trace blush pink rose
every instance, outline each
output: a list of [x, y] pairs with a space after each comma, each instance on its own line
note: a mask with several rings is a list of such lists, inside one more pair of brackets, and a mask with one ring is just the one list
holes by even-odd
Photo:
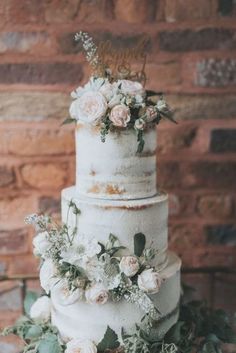
[[154, 107], [150, 106], [149, 105], [146, 109], [146, 121], [148, 122], [152, 122], [157, 116], [157, 112]]
[[128, 107], [122, 104], [120, 104], [113, 107], [110, 113], [109, 119], [111, 120], [114, 125], [114, 126], [121, 127], [126, 127], [128, 123], [130, 120], [130, 111]]
[[91, 288], [86, 289], [85, 294], [86, 299], [89, 304], [104, 304], [107, 302], [109, 295], [107, 290], [103, 285], [102, 283], [95, 283], [95, 284], [90, 287]]

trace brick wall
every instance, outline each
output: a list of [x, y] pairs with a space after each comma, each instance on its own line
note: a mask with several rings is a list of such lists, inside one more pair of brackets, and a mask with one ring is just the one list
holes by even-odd
[[[68, 115], [69, 93], [77, 85], [87, 80], [88, 67], [73, 40], [73, 33], [83, 28], [99, 39], [111, 39], [116, 47], [129, 47], [138, 42], [144, 32], [150, 36], [147, 70], [148, 79], [147, 87], [163, 91], [176, 110], [176, 116], [179, 122], [178, 126], [167, 123], [160, 124], [158, 138], [158, 184], [170, 192], [170, 246], [182, 256], [185, 270], [184, 281], [198, 285], [196, 296], [203, 294], [213, 304], [235, 309], [235, 275], [226, 272], [236, 266], [236, 226], [235, 222], [236, 204], [236, 96], [236, 2], [231, 0], [34, 0], [1, 0], [0, 5], [0, 223], [0, 276], [11, 278], [0, 283], [0, 315], [1, 325], [10, 323], [21, 311], [22, 282], [15, 278], [37, 276], [37, 264], [31, 253], [32, 231], [23, 224], [24, 215], [40, 211], [59, 214], [60, 190], [74, 182], [74, 152], [73, 127], [60, 128], [60, 122]], [[14, 352], [14, 348], [10, 343], [4, 346], [4, 351]], [[37, 282], [26, 281], [30, 287], [37, 286]], [[228, 297], [226, 305], [223, 299], [224, 294]]]

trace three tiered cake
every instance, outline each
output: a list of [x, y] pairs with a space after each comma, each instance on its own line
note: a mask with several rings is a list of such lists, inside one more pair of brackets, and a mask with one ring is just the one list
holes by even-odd
[[156, 126], [163, 117], [173, 120], [172, 111], [161, 96], [152, 91], [145, 91], [143, 86], [131, 72], [120, 69], [116, 78], [99, 58], [97, 49], [87, 34], [79, 33], [76, 38], [82, 41], [91, 65], [100, 73], [92, 76], [88, 83], [72, 92], [73, 101], [70, 108], [70, 117], [66, 122], [76, 121], [76, 185], [62, 190], [62, 225], [58, 225], [50, 217], [33, 215], [27, 217], [27, 222], [35, 225], [37, 233], [33, 241], [35, 254], [41, 258], [40, 277], [41, 285], [45, 292], [31, 307], [29, 313], [31, 322], [26, 318], [22, 325], [27, 326], [23, 338], [30, 339], [29, 350], [33, 347], [39, 352], [91, 353], [101, 352], [122, 347], [128, 352], [149, 352], [147, 342], [161, 341], [165, 334], [177, 320], [180, 295], [180, 274], [181, 260], [173, 253], [168, 251], [168, 195], [156, 188]]

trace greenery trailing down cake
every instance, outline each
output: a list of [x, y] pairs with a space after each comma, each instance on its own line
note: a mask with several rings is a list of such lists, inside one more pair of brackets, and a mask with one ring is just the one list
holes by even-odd
[[[77, 88], [72, 94], [73, 100], [70, 109], [71, 118], [66, 119], [65, 123], [76, 122], [76, 186], [62, 190], [62, 224], [58, 224], [49, 217], [42, 215], [31, 215], [26, 218], [26, 223], [34, 225], [36, 232], [33, 242], [35, 255], [40, 257], [40, 282], [45, 294], [39, 297], [31, 293], [26, 297], [25, 306], [26, 315], [4, 333], [18, 334], [26, 343], [24, 352], [33, 353], [94, 353], [115, 350], [129, 353], [190, 352], [196, 343], [196, 337], [204, 336], [197, 323], [196, 315], [206, 327], [206, 337], [198, 341], [203, 352], [218, 352], [218, 342], [236, 340], [223, 312], [211, 312], [198, 303], [180, 307], [181, 294], [180, 277], [181, 260], [168, 249], [168, 195], [156, 189], [156, 124], [165, 117], [173, 121], [173, 113], [161, 95], [156, 99], [157, 93], [146, 91], [139, 81], [145, 81], [144, 67], [140, 72], [133, 72], [127, 58], [140, 56], [140, 48], [121, 54], [106, 52], [105, 47], [97, 48], [87, 33], [78, 33], [75, 39], [82, 42], [88, 60], [95, 72], [85, 86]], [[214, 326], [215, 317], [222, 327], [220, 336]], [[111, 61], [115, 56], [115, 69]]]

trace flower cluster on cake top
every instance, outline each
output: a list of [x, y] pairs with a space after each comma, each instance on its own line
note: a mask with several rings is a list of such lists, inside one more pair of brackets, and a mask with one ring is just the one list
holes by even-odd
[[110, 68], [101, 63], [97, 49], [91, 37], [86, 33], [82, 32], [76, 35], [76, 40], [81, 41], [86, 52], [86, 56], [92, 67], [98, 68], [88, 82], [83, 86], [78, 88], [71, 93], [73, 100], [70, 107], [70, 114], [71, 118], [65, 120], [65, 123], [81, 121], [85, 123], [100, 125], [101, 131], [101, 140], [105, 143], [105, 138], [111, 129], [125, 129], [130, 128], [135, 130], [137, 134], [138, 144], [138, 152], [142, 152], [145, 142], [143, 137], [145, 129], [152, 124], [158, 124], [162, 118], [167, 118], [175, 123], [172, 110], [163, 98], [163, 94], [148, 90], [145, 90], [141, 82], [130, 79], [130, 72], [120, 72], [115, 76]]

